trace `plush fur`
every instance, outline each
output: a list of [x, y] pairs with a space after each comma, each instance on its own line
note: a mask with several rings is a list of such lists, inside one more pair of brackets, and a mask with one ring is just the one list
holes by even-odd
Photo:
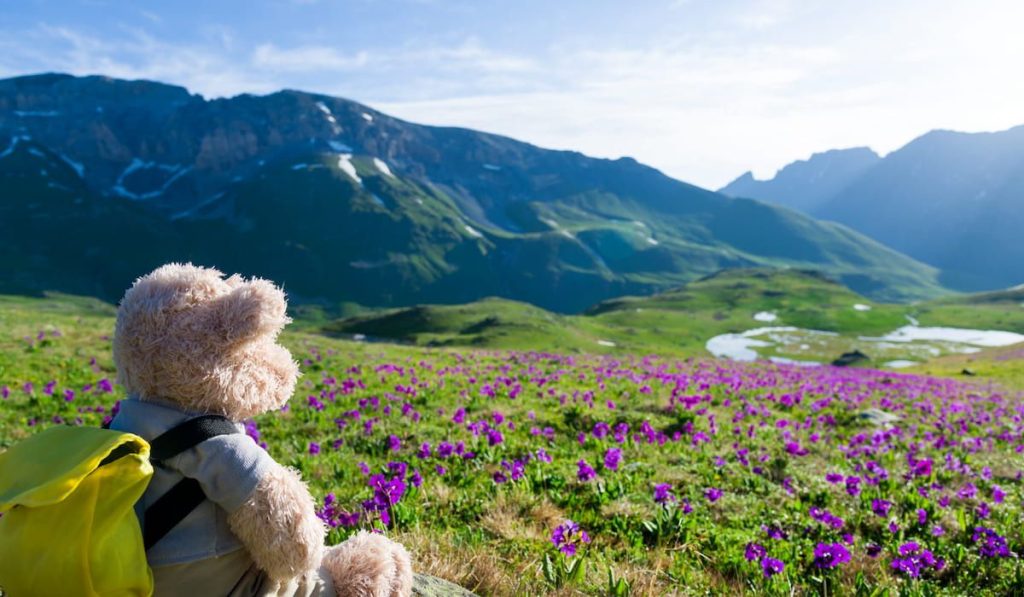
[[283, 467], [276, 467], [261, 480], [250, 499], [229, 516], [228, 523], [233, 533], [247, 546], [253, 561], [274, 581], [285, 581], [319, 567], [321, 560], [323, 543], [326, 531], [325, 526], [315, 515], [314, 502], [297, 472]]
[[[278, 335], [288, 322], [285, 293], [267, 280], [225, 276], [214, 269], [172, 262], [137, 280], [124, 296], [118, 310], [113, 349], [119, 384], [139, 399], [171, 401], [190, 411], [221, 414], [237, 422], [283, 406], [292, 395], [299, 374], [297, 365], [288, 350], [276, 343]], [[245, 504], [229, 514], [228, 523], [260, 569], [276, 584], [313, 573], [322, 566], [330, 572], [340, 595], [366, 597], [406, 597], [412, 594], [412, 574], [409, 554], [402, 547], [379, 535], [363, 533], [324, 553], [325, 525], [316, 517], [313, 499], [297, 472], [277, 465], [266, 474]]]
[[128, 392], [144, 399], [161, 399], [176, 402], [192, 410], [222, 414], [234, 420], [242, 420], [281, 406], [291, 397], [298, 375], [298, 367], [287, 350], [276, 344], [277, 335], [288, 322], [284, 293], [268, 281], [257, 279], [247, 281], [236, 275], [226, 279], [215, 269], [170, 263], [139, 279], [126, 293], [119, 307], [113, 346], [113, 354], [119, 381]]
[[388, 539], [382, 535], [365, 531], [361, 531], [345, 542], [329, 550], [323, 561], [323, 565], [333, 578], [339, 597], [400, 597], [410, 595], [412, 591], [412, 573], [409, 555], [403, 546]]

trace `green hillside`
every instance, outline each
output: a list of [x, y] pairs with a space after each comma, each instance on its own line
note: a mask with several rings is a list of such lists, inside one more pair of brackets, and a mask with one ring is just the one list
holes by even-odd
[[[729, 269], [667, 292], [645, 297], [624, 297], [599, 303], [577, 316], [558, 315], [530, 305], [495, 298], [456, 306], [429, 305], [367, 313], [331, 322], [322, 327], [327, 333], [348, 336], [359, 334], [373, 340], [391, 340], [418, 345], [557, 350], [589, 353], [706, 355], [705, 343], [714, 336], [768, 327], [796, 328], [788, 345], [764, 351], [763, 355], [827, 362], [852, 349], [878, 355], [876, 364], [911, 357], [917, 360], [930, 353], [935, 346], [908, 343], [906, 347], [861, 339], [882, 336], [917, 320], [921, 326], [963, 327], [1024, 333], [1024, 308], [1012, 301], [995, 302], [966, 296], [908, 305], [880, 303], [865, 298], [818, 272], [807, 270]], [[940, 346], [942, 355], [955, 349]]]
[[[381, 308], [428, 304], [463, 304], [493, 296], [528, 303], [561, 313], [578, 313], [602, 300], [629, 295], [648, 295], [690, 283], [723, 269], [756, 267], [816, 269], [874, 300], [899, 302], [940, 296], [939, 272], [841, 225], [749, 199], [735, 199], [674, 179], [631, 158], [599, 159], [571, 151], [557, 151], [474, 130], [411, 124], [346, 99], [295, 91], [207, 100], [182, 88], [152, 82], [52, 75], [0, 79], [0, 293], [36, 293], [53, 290], [116, 300], [135, 278], [169, 261], [188, 261], [272, 279], [286, 287], [296, 303], [331, 304], [346, 302]], [[18, 104], [54, 116], [26, 120], [10, 109]]]
[[[1020, 508], [1024, 491], [1014, 475], [1024, 464], [1017, 450], [1020, 397], [997, 384], [1020, 380], [1021, 347], [973, 357], [1013, 365], [993, 378], [960, 375], [951, 362], [943, 366], [960, 381], [861, 369], [818, 368], [653, 356], [562, 355], [534, 343], [539, 353], [429, 348], [346, 341], [289, 329], [281, 337], [299, 362], [304, 376], [287, 408], [259, 416], [245, 427], [277, 461], [300, 472], [330, 528], [328, 543], [333, 545], [361, 529], [378, 529], [406, 545], [416, 558], [415, 570], [454, 581], [483, 595], [825, 594], [1014, 595], [1024, 570], [1016, 557], [991, 558], [971, 533], [978, 527], [993, 529], [1006, 549], [1021, 553]], [[125, 392], [115, 384], [110, 342], [114, 308], [97, 300], [57, 295], [44, 298], [0, 297], [0, 451], [43, 428], [64, 424], [99, 426]], [[441, 339], [453, 327], [464, 337], [498, 338], [497, 330], [510, 330], [504, 341], [578, 341], [565, 334], [642, 303], [631, 298], [618, 308], [603, 304], [603, 314], [565, 318], [507, 301], [484, 300], [470, 306], [391, 311], [379, 315], [398, 333], [415, 326], [424, 331], [410, 340]], [[751, 317], [748, 307], [770, 307], [794, 317], [810, 305], [788, 291], [808, 293], [837, 314], [854, 295], [812, 274], [748, 272], [746, 276], [717, 276], [653, 301], [666, 313], [702, 314], [716, 297]], [[920, 542], [950, 564], [914, 580], [891, 565], [911, 541]], [[368, 506], [374, 490], [369, 472], [402, 475], [403, 488], [392, 505], [388, 522]], [[563, 573], [566, 560], [551, 537], [568, 518], [590, 535], [571, 560], [584, 563], [575, 576]], [[842, 540], [854, 556], [848, 566], [822, 571], [815, 551]], [[763, 565], [746, 556], [752, 543], [767, 551], [777, 572], [766, 576]], [[948, 508], [938, 500], [967, 486], [978, 488], [975, 502], [960, 497]], [[887, 452], [850, 450], [865, 438], [879, 438]], [[907, 421], [896, 434], [871, 417], [881, 414]], [[853, 495], [842, 478], [861, 478], [878, 472]], [[822, 523], [823, 512], [842, 518], [843, 530]], [[501, 325], [460, 327], [494, 316]], [[937, 463], [923, 475], [909, 461]], [[950, 471], [941, 464], [956, 458], [966, 465]], [[947, 489], [926, 496], [940, 480]]]

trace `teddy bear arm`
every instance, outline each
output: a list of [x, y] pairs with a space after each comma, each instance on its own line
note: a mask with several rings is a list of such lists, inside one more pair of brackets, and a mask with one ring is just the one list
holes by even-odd
[[246, 547], [257, 566], [275, 580], [287, 580], [318, 568], [322, 557], [326, 526], [316, 517], [312, 497], [296, 472], [274, 463], [258, 484], [250, 497], [227, 518], [230, 528]]

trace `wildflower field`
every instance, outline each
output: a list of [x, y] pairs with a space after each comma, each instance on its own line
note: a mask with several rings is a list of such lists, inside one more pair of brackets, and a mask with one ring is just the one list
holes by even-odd
[[[290, 405], [247, 424], [248, 433], [279, 461], [299, 469], [312, 488], [333, 543], [360, 528], [378, 528], [408, 545], [420, 571], [446, 578], [482, 594], [648, 595], [653, 594], [1004, 595], [1024, 592], [1021, 472], [1024, 468], [1024, 401], [1018, 392], [990, 384], [869, 370], [740, 363], [683, 357], [558, 355], [539, 352], [475, 352], [350, 343], [297, 332], [285, 337], [304, 373]], [[101, 307], [2, 304], [0, 311], [0, 449], [49, 424], [101, 425], [123, 397], [110, 362], [111, 314]]]

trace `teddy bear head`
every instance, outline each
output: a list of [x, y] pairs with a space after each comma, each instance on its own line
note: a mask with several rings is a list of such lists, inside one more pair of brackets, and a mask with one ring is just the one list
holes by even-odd
[[132, 395], [142, 399], [169, 401], [191, 411], [220, 414], [237, 421], [280, 407], [291, 397], [298, 377], [298, 367], [288, 350], [277, 343], [278, 334], [288, 322], [284, 292], [270, 282], [259, 278], [245, 279], [237, 275], [226, 277], [216, 269], [173, 263], [161, 267], [138, 279], [125, 294], [118, 308], [113, 347], [118, 382]]

